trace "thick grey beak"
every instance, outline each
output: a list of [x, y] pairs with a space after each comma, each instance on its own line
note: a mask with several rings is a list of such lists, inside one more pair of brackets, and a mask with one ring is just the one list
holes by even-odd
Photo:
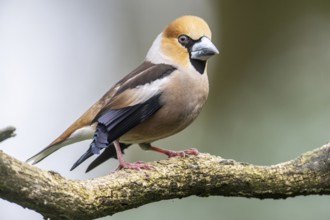
[[191, 51], [191, 59], [194, 59], [206, 61], [209, 58], [214, 55], [219, 54], [219, 51], [211, 41], [210, 39], [204, 36], [205, 37], [202, 37], [200, 41], [196, 42], [192, 47], [190, 53]]

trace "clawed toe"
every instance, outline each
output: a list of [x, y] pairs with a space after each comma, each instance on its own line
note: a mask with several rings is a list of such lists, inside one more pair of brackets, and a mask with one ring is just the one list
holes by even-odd
[[153, 166], [142, 161], [138, 161], [133, 163], [129, 163], [119, 164], [119, 165], [116, 170], [117, 171], [123, 169], [134, 169], [139, 170], [144, 169], [148, 170], [153, 168]]
[[189, 149], [188, 149], [181, 151], [169, 151], [166, 153], [168, 157], [174, 157], [178, 156], [185, 157], [187, 155], [198, 155], [199, 153], [199, 151], [197, 149], [193, 148]]
[[199, 153], [199, 151], [195, 148], [189, 148], [191, 149], [187, 149], [183, 151], [185, 154], [192, 155], [198, 155]]

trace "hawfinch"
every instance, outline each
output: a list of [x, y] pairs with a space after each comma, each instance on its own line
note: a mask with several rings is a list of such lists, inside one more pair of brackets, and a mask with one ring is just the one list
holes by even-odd
[[36, 164], [52, 153], [64, 146], [87, 139], [93, 139], [88, 149], [72, 167], [71, 171], [94, 154], [100, 154], [89, 166], [86, 171], [87, 172], [110, 158], [117, 158], [119, 162], [118, 169], [124, 168], [139, 169], [147, 169], [151, 166], [142, 162], [128, 163], [123, 158], [123, 150], [134, 144], [138, 144], [142, 149], [157, 151], [170, 157], [190, 154], [195, 155], [199, 152], [195, 149], [179, 151], [172, 151], [152, 146], [151, 142], [170, 136], [182, 130], [192, 123], [200, 112], [208, 96], [209, 88], [207, 72], [207, 60], [212, 56], [219, 53], [216, 47], [211, 41], [211, 32], [206, 22], [201, 18], [194, 16], [183, 16], [176, 19], [171, 23], [157, 36], [147, 54], [144, 62], [117, 83], [56, 139], [44, 149], [28, 160], [31, 164]]

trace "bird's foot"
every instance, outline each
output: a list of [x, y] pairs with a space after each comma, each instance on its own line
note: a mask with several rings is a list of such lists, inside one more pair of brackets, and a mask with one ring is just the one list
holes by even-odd
[[199, 151], [195, 148], [192, 148], [188, 149], [180, 151], [175, 151], [167, 150], [162, 153], [166, 154], [169, 157], [174, 157], [178, 156], [185, 157], [187, 155], [198, 155], [199, 153]]
[[140, 147], [145, 150], [150, 150], [161, 153], [167, 155], [170, 159], [170, 157], [174, 157], [178, 156], [185, 157], [187, 155], [198, 155], [199, 153], [199, 152], [196, 148], [192, 148], [180, 151], [174, 151], [158, 147], [153, 146], [148, 143], [144, 144], [140, 144]]
[[116, 171], [123, 169], [134, 169], [139, 170], [144, 169], [148, 170], [153, 168], [153, 166], [142, 161], [136, 161], [138, 162], [130, 163], [126, 162], [119, 164], [117, 168], [116, 167]]

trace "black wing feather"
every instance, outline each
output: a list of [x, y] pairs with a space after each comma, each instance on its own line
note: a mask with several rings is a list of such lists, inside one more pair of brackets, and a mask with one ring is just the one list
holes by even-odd
[[135, 105], [119, 109], [110, 109], [105, 111], [98, 115], [94, 121], [98, 122], [95, 134], [92, 142], [88, 150], [79, 159], [72, 167], [71, 170], [72, 170], [94, 154], [99, 154], [101, 150], [108, 147], [110, 143], [117, 139], [128, 131], [147, 119], [157, 111], [161, 108], [161, 104], [160, 99], [161, 93], [150, 98], [146, 101]]
[[[105, 148], [103, 152], [87, 167], [86, 172], [86, 173], [90, 171], [96, 167], [103, 163], [109, 159], [113, 158], [117, 159], [117, 157], [114, 145], [112, 144], [111, 144], [106, 148]], [[132, 145], [128, 144], [120, 143], [120, 147], [123, 154], [124, 152], [124, 150], [130, 146]]]
[[91, 150], [91, 148], [89, 148], [78, 160], [74, 163], [70, 170], [71, 171], [73, 170], [83, 162], [87, 159], [93, 155], [94, 155]]
[[[117, 139], [128, 131], [144, 121], [156, 112], [161, 107], [160, 98], [161, 94], [157, 94], [149, 99], [143, 103], [138, 104], [120, 109], [110, 110], [106, 111], [97, 119], [98, 125], [102, 126], [105, 125], [106, 127], [107, 140], [109, 144], [110, 143]], [[106, 147], [108, 147], [103, 144], [99, 144], [97, 132], [91, 145], [93, 154], [98, 154], [100, 150]]]

